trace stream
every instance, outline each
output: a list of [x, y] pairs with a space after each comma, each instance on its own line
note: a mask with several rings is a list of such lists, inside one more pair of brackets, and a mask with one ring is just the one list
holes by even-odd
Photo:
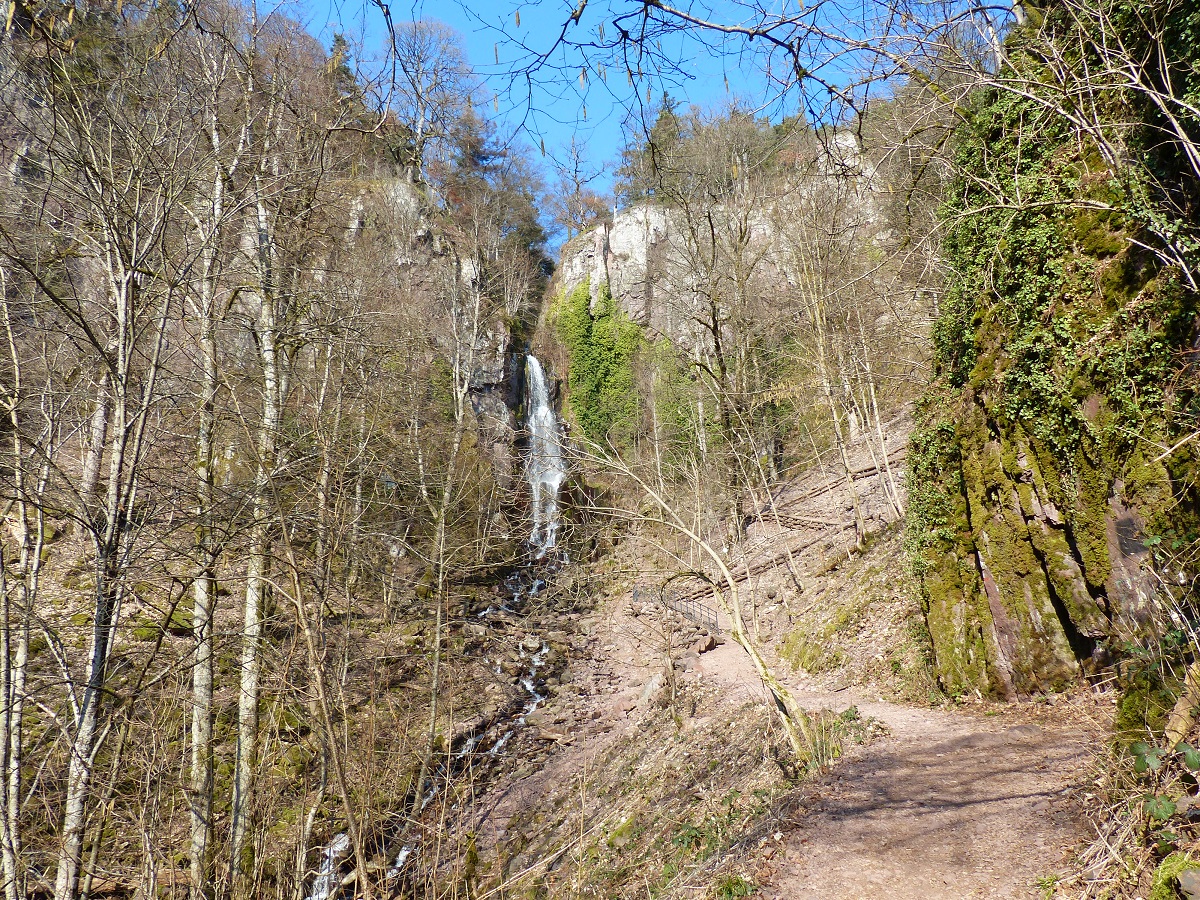
[[[500, 584], [498, 602], [477, 614], [479, 620], [520, 614], [526, 601], [539, 595], [548, 585], [548, 580], [567, 561], [565, 553], [556, 547], [560, 523], [558, 495], [567, 473], [563, 460], [560, 422], [552, 404], [544, 370], [535, 355], [526, 355], [526, 425], [529, 441], [524, 468], [531, 503], [532, 527], [527, 542], [530, 560], [512, 571]], [[551, 653], [548, 643], [535, 635], [527, 635], [518, 646], [518, 657], [524, 671], [516, 679], [522, 694], [488, 723], [457, 739], [458, 746], [440, 763], [426, 783], [419, 808], [423, 810], [446, 786], [470, 768], [494, 763], [529, 717], [547, 698], [538, 688], [542, 681], [540, 673]], [[341, 875], [352, 851], [348, 835], [342, 831], [322, 849], [321, 863], [305, 900], [335, 900], [353, 877]], [[419, 840], [402, 840], [401, 846], [384, 876], [389, 886], [397, 882], [420, 852]], [[495, 674], [503, 674], [498, 662]]]

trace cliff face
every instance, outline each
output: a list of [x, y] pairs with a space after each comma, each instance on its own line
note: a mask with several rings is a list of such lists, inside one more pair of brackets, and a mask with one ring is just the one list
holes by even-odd
[[607, 284], [613, 296], [634, 321], [646, 326], [662, 316], [654, 317], [656, 295], [661, 309], [667, 287], [665, 280], [672, 222], [670, 213], [662, 206], [646, 204], [619, 211], [611, 224], [605, 223], [579, 235], [564, 247], [556, 280], [566, 294], [589, 279], [593, 305], [597, 302], [602, 284]]
[[912, 505], [909, 516], [909, 544], [921, 581], [939, 680], [951, 694], [978, 690], [1004, 697], [1060, 688], [1118, 655], [1124, 646], [1163, 629], [1170, 598], [1195, 564], [1189, 550], [1196, 538], [1200, 455], [1179, 440], [1195, 427], [1196, 296], [1148, 247], [1155, 243], [1117, 177], [1051, 127], [1035, 141], [1003, 143], [994, 138], [1027, 100], [997, 94], [980, 103], [973, 129], [961, 136], [959, 170], [975, 173], [978, 181], [960, 184], [946, 210], [951, 277], [935, 335], [935, 381], [920, 404], [910, 456]]
[[610, 223], [601, 224], [571, 239], [563, 248], [551, 293], [565, 296], [587, 281], [594, 311], [605, 285], [621, 311], [655, 338], [664, 336], [680, 349], [690, 349], [699, 338], [697, 319], [714, 284], [723, 302], [780, 296], [805, 277], [798, 262], [802, 245], [831, 223], [863, 248], [884, 246], [889, 239], [884, 206], [891, 193], [885, 177], [874, 169], [851, 134], [837, 134], [802, 170], [776, 172], [771, 178], [740, 185], [719, 202], [706, 197], [679, 198], [677, 202], [643, 202], [619, 211]]
[[516, 444], [518, 436], [516, 414], [521, 398], [521, 377], [523, 356], [511, 323], [499, 318], [491, 321], [481, 335], [470, 382], [470, 402], [478, 420], [481, 443], [490, 463], [499, 488], [504, 491], [511, 491], [520, 475], [520, 466]]
[[[518, 432], [516, 414], [521, 398], [521, 331], [533, 314], [511, 316], [506, 309], [491, 309], [496, 304], [484, 302], [477, 309], [472, 298], [485, 291], [487, 278], [476, 261], [458, 251], [445, 235], [439, 223], [429, 215], [421, 188], [399, 177], [365, 194], [355, 206], [349, 230], [355, 235], [370, 237], [371, 232], [389, 243], [386, 261], [398, 267], [411, 294], [428, 299], [420, 304], [427, 312], [431, 335], [447, 359], [463, 353], [470, 355], [469, 399], [477, 420], [480, 449], [490, 462], [498, 486], [505, 492], [512, 490], [521, 470], [516, 447]], [[474, 333], [474, 347], [455, 349], [455, 343]], [[460, 298], [458, 302], [447, 304], [434, 301], [439, 296]]]

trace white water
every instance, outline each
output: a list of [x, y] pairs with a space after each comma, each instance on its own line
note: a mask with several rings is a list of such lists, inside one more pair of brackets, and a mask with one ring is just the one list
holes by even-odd
[[526, 475], [530, 488], [532, 501], [533, 525], [530, 541], [539, 559], [555, 547], [557, 530], [559, 526], [557, 495], [567, 474], [563, 461], [558, 418], [551, 404], [543, 370], [537, 358], [531, 354], [526, 359], [527, 397], [527, 425], [530, 436], [530, 449], [526, 464]]
[[340, 884], [341, 879], [339, 871], [339, 866], [342, 858], [350, 848], [350, 841], [348, 835], [340, 832], [325, 849], [320, 868], [309, 895], [309, 900], [326, 900]]

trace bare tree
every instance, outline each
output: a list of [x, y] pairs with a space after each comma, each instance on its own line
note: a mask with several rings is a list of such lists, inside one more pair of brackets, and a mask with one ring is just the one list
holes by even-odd
[[567, 239], [606, 220], [611, 214], [611, 205], [608, 199], [597, 193], [591, 187], [606, 171], [606, 166], [589, 164], [585, 148], [580, 146], [576, 137], [572, 135], [570, 142], [562, 151], [562, 158], [556, 162], [554, 167], [558, 178], [551, 200], [551, 210], [556, 223], [565, 230]]
[[425, 181], [431, 152], [443, 152], [449, 147], [461, 118], [469, 107], [473, 83], [457, 33], [444, 24], [425, 20], [398, 24], [391, 29], [397, 76], [389, 82], [388, 107], [400, 126], [391, 151], [396, 163], [402, 167], [410, 181]]

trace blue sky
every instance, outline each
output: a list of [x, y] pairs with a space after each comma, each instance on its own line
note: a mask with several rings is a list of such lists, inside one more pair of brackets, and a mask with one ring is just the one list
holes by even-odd
[[[654, 72], [648, 63], [635, 92], [623, 70], [613, 77], [599, 65], [600, 54], [569, 51], [553, 55], [531, 81], [510, 74], [529, 62], [530, 55], [550, 50], [574, 10], [574, 4], [558, 0], [471, 2], [456, 0], [398, 0], [389, 6], [394, 22], [434, 19], [446, 23], [460, 33], [468, 59], [482, 83], [480, 106], [505, 129], [517, 133], [540, 160], [543, 144], [548, 184], [553, 183], [552, 162], [575, 137], [591, 165], [610, 164], [609, 173], [594, 185], [603, 192], [611, 184], [611, 168], [628, 136], [640, 130], [638, 116], [658, 102], [665, 90], [684, 103], [713, 109], [725, 106], [736, 96], [752, 103], [768, 91], [757, 61], [711, 50], [681, 34], [666, 40], [661, 56], [681, 61], [675, 72]], [[364, 0], [306, 0], [308, 26], [327, 48], [335, 30], [362, 35], [364, 51], [380, 51], [385, 41], [383, 18], [377, 8]], [[569, 33], [575, 40], [599, 39], [609, 6], [593, 3]], [[587, 67], [581, 83], [579, 71]]]

